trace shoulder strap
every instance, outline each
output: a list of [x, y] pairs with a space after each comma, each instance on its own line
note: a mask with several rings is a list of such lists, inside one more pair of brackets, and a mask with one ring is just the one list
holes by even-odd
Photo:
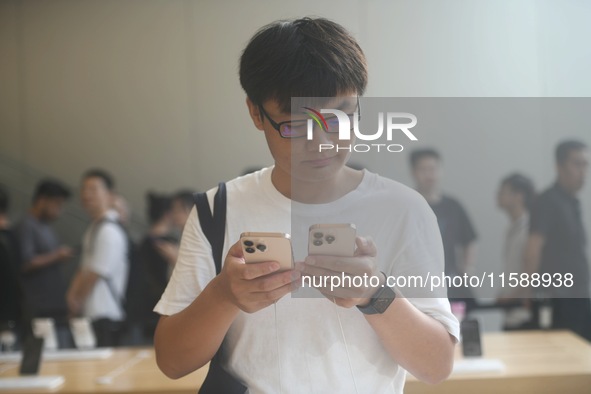
[[211, 245], [216, 271], [216, 275], [220, 273], [222, 265], [224, 238], [225, 238], [226, 216], [226, 208], [227, 202], [226, 191], [226, 187], [225, 183], [221, 182], [215, 195], [214, 200], [213, 216], [206, 193], [195, 193], [194, 198], [196, 209], [201, 227], [206, 237]]

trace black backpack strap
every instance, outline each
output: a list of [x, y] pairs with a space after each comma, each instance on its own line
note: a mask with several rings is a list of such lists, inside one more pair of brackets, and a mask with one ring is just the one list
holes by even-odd
[[213, 216], [206, 193], [194, 193], [194, 199], [199, 220], [201, 227], [212, 248], [212, 252], [216, 271], [216, 275], [220, 273], [222, 265], [224, 240], [225, 236], [226, 216], [226, 208], [227, 200], [225, 183], [221, 182], [215, 195], [214, 200]]
[[[219, 183], [214, 199], [213, 215], [206, 193], [195, 193], [194, 197], [197, 213], [201, 227], [212, 248], [212, 253], [215, 265], [216, 275], [221, 272], [223, 256], [223, 248], [225, 235], [226, 219], [226, 210], [227, 200], [225, 183]], [[242, 394], [246, 392], [247, 388], [225, 370], [221, 364], [221, 346], [210, 362], [208, 373], [199, 391], [199, 394]]]

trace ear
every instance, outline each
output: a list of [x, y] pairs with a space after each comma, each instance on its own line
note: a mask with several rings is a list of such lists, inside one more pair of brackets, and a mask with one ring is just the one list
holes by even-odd
[[247, 96], [246, 101], [250, 116], [253, 122], [253, 123], [258, 130], [264, 130], [263, 125], [263, 117], [258, 105], [254, 104]]

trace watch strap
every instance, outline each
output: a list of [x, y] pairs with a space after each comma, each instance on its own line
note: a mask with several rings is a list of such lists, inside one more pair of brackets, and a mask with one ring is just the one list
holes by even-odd
[[[384, 284], [371, 298], [369, 304], [364, 306], [356, 306], [362, 313], [370, 315], [371, 314], [380, 314], [384, 313], [389, 306], [394, 300], [396, 297], [395, 291], [391, 288]], [[383, 273], [386, 278], [386, 276], [382, 271], [382, 275]]]

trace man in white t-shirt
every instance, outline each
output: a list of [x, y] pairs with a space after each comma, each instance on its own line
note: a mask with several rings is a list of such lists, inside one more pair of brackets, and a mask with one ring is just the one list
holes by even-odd
[[[331, 108], [341, 108], [348, 113], [356, 110], [356, 98], [364, 93], [367, 82], [367, 69], [363, 52], [345, 29], [328, 19], [303, 19], [277, 22], [265, 27], [254, 36], [243, 53], [240, 64], [240, 81], [247, 95], [247, 106], [255, 127], [263, 131], [275, 165], [227, 183], [227, 212], [223, 269], [216, 277], [211, 246], [204, 234], [194, 208], [184, 229], [178, 260], [168, 287], [154, 310], [162, 315], [155, 336], [157, 362], [162, 371], [172, 379], [184, 376], [208, 363], [223, 343], [222, 363], [225, 370], [245, 385], [250, 393], [352, 393], [403, 392], [406, 370], [425, 382], [435, 383], [444, 380], [452, 370], [454, 347], [459, 335], [458, 323], [451, 313], [445, 293], [440, 297], [403, 297], [414, 292], [388, 287], [386, 277], [443, 272], [443, 249], [435, 216], [424, 199], [410, 188], [366, 171], [358, 171], [344, 166], [350, 154], [345, 150], [328, 154], [318, 152], [318, 143], [338, 143], [335, 135], [315, 128], [313, 140], [299, 138], [291, 110], [291, 97], [332, 97]], [[292, 234], [295, 269], [279, 272], [277, 262], [245, 264], [239, 239], [241, 232], [282, 232]], [[319, 223], [355, 223], [357, 234], [355, 257], [307, 256], [308, 226]], [[379, 286], [324, 288], [314, 297], [300, 287], [303, 276], [343, 275], [377, 277]], [[211, 205], [216, 188], [207, 193]]]
[[93, 221], [83, 236], [81, 262], [80, 268], [73, 280], [67, 295], [67, 299], [70, 311], [74, 316], [82, 315], [91, 319], [97, 342], [97, 347], [120, 346], [125, 313], [123, 309], [128, 271], [128, 245], [127, 236], [118, 221], [119, 217], [116, 211], [110, 208], [112, 203], [114, 184], [110, 175], [102, 170], [90, 170], [83, 177], [81, 193], [82, 204]]

